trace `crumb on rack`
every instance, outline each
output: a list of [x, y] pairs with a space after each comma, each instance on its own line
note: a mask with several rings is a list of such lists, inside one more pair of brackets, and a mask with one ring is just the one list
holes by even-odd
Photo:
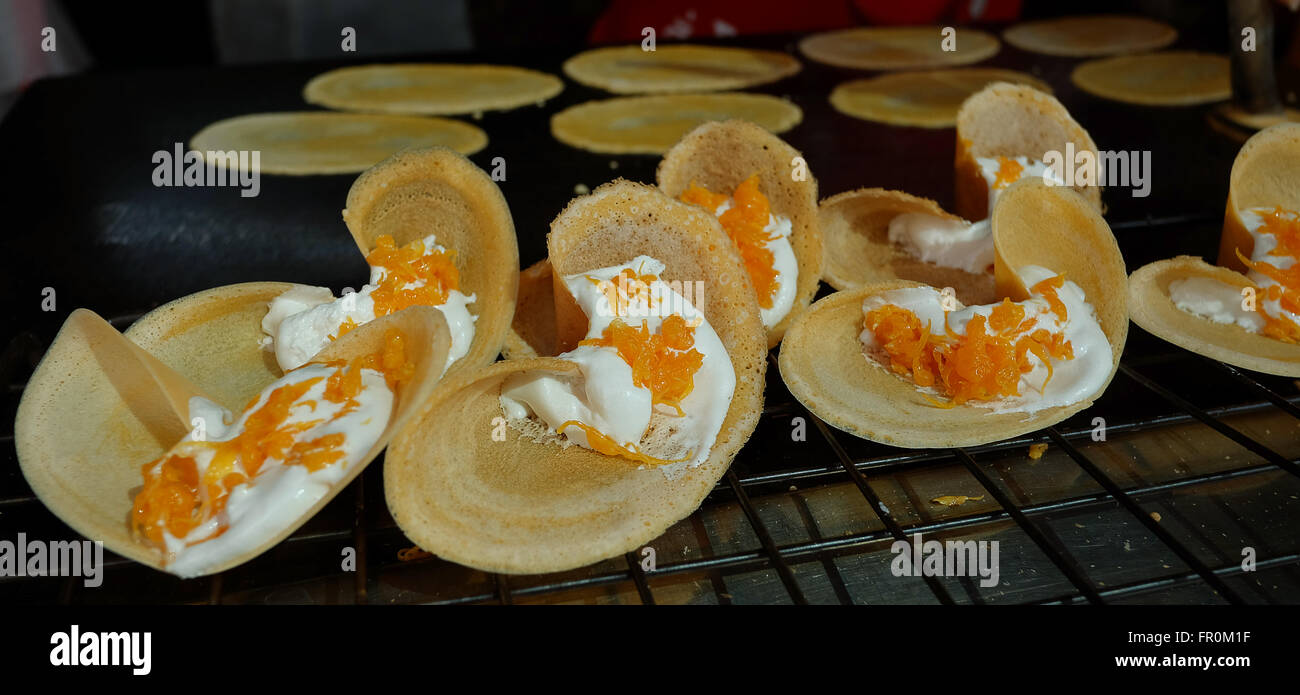
[[574, 189], [573, 189], [575, 193], [581, 195], [585, 195], [589, 193], [590, 189], [587, 185], [582, 183], [575, 184]]
[[1157, 512], [1151, 512], [1150, 517], [1157, 522], [1160, 522], [1162, 518], [1160, 514]]
[[1028, 453], [1029, 458], [1035, 460], [1041, 459], [1043, 455], [1047, 450], [1049, 446], [1047, 443], [1036, 443], [1030, 445]]
[[980, 501], [984, 499], [984, 495], [977, 496], [955, 495], [944, 495], [932, 499], [931, 502], [948, 507], [952, 507], [961, 505], [969, 501]]

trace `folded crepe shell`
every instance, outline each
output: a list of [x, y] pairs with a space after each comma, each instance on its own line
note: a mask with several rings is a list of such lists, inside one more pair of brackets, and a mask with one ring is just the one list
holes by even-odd
[[801, 179], [796, 180], [796, 159], [803, 161], [801, 153], [773, 134], [753, 123], [735, 119], [703, 124], [685, 135], [662, 159], [657, 170], [658, 185], [667, 195], [676, 198], [694, 182], [716, 193], [730, 195], [738, 185], [754, 174], [759, 174], [759, 190], [770, 201], [771, 213], [789, 218], [792, 223], [791, 245], [798, 264], [795, 300], [789, 313], [768, 331], [768, 346], [773, 347], [778, 344], [794, 316], [807, 307], [816, 293], [822, 271], [822, 236], [818, 225], [817, 183], [804, 161]]
[[477, 368], [497, 359], [514, 313], [518, 273], [518, 249], [511, 212], [501, 191], [487, 174], [462, 155], [443, 148], [403, 150], [360, 174], [349, 190], [343, 219], [364, 256], [374, 248], [378, 236], [391, 235], [398, 247], [433, 233], [438, 243], [453, 252], [453, 261], [460, 275], [460, 292], [477, 296], [469, 309], [476, 317], [473, 340], [467, 353], [453, 364], [448, 371]]
[[[161, 551], [133, 536], [129, 522], [135, 494], [142, 486], [141, 467], [164, 454], [191, 429], [187, 407], [178, 413], [159, 393], [158, 384], [189, 385], [188, 395], [202, 395], [235, 413], [281, 375], [273, 357], [259, 346], [260, 322], [269, 300], [292, 286], [286, 283], [249, 283], [220, 287], [178, 299], [143, 316], [122, 336], [92, 313], [81, 309], [71, 314], [28, 382], [16, 415], [15, 441], [22, 473], [40, 500], [59, 518], [82, 535], [129, 559], [166, 571]], [[222, 564], [207, 568], [202, 574], [220, 572], [255, 557], [288, 536], [321, 508], [377, 455], [385, 442], [414, 412], [436, 384], [450, 344], [445, 322], [435, 309], [419, 308], [386, 316], [345, 335], [321, 354], [334, 359], [363, 354], [392, 327], [408, 338], [408, 358], [417, 364], [415, 376], [396, 393], [394, 415], [379, 442], [353, 470], [308, 512], [266, 542]]]
[[[835, 427], [863, 438], [905, 448], [968, 446], [1001, 440], [1047, 427], [1089, 406], [1105, 387], [1079, 402], [1031, 413], [998, 413], [967, 403], [946, 409], [935, 406], [910, 379], [898, 376], [865, 355], [858, 337], [863, 327], [862, 302], [871, 295], [922, 284], [895, 279], [833, 294], [817, 302], [791, 325], [779, 355], [780, 374], [793, 395], [813, 413]], [[1120, 289], [1125, 278], [1124, 263], [1110, 229], [1092, 204], [1070, 190], [1031, 180], [1014, 183], [1000, 196], [992, 221], [998, 264], [1015, 268], [1032, 264], [1063, 272], [1082, 288], [1112, 348], [1112, 368], [1105, 384], [1113, 377], [1128, 333], [1127, 295]]]
[[865, 285], [900, 279], [919, 282], [939, 288], [952, 287], [958, 300], [966, 304], [983, 304], [995, 301], [993, 277], [987, 273], [971, 273], [959, 268], [950, 268], [919, 260], [888, 239], [889, 224], [898, 214], [921, 213], [952, 220], [962, 219], [945, 211], [934, 201], [900, 192], [877, 188], [865, 188], [838, 194], [822, 201], [819, 207], [819, 218], [824, 244], [823, 279], [837, 290], [851, 290]]
[[1244, 273], [1248, 270], [1236, 255], [1237, 249], [1248, 259], [1254, 251], [1254, 241], [1238, 212], [1255, 208], [1280, 206], [1290, 210], [1300, 210], [1300, 124], [1286, 122], [1255, 133], [1242, 147], [1234, 160], [1230, 175], [1228, 196], [1218, 258], [1219, 265]]
[[511, 359], [459, 377], [439, 388], [419, 418], [396, 436], [385, 458], [385, 493], [394, 519], [412, 541], [432, 553], [464, 565], [495, 572], [524, 573], [563, 571], [634, 550], [661, 534], [668, 526], [691, 513], [711, 490], [754, 429], [763, 403], [765, 342], [757, 305], [742, 263], [715, 219], [702, 209], [669, 199], [655, 188], [619, 180], [575, 200], [554, 220], [548, 242], [556, 274], [571, 274], [622, 263], [643, 253], [665, 262], [664, 280], [703, 281], [706, 286], [699, 306], [727, 349], [737, 377], [734, 395], [708, 459], [696, 468], [684, 467], [676, 475], [556, 440], [539, 432], [527, 434], [505, 426], [499, 396], [503, 382], [512, 375], [539, 369], [577, 376], [576, 364], [554, 358]]
[[552, 356], [559, 354], [555, 323], [552, 270], [548, 260], [544, 259], [520, 272], [515, 314], [502, 351], [504, 359], [515, 359], [527, 357]]
[[[1090, 136], [1071, 116], [1064, 106], [1052, 96], [1028, 86], [996, 82], [968, 98], [958, 112], [956, 126], [957, 140], [955, 166], [955, 213], [967, 220], [979, 220], [988, 217], [988, 187], [975, 158], [1024, 156], [1041, 162], [1049, 151], [1059, 152], [1064, 160], [1068, 145], [1072, 145], [1075, 153], [1089, 150], [1096, 162], [1097, 147]], [[1095, 185], [1075, 185], [1075, 189], [1097, 208], [1101, 210], [1100, 187]], [[1075, 163], [1066, 161], [1064, 166], [1073, 168]]]
[[1129, 295], [1133, 322], [1152, 334], [1189, 351], [1246, 369], [1282, 376], [1300, 377], [1300, 346], [1249, 332], [1235, 325], [1217, 323], [1179, 309], [1170, 298], [1169, 286], [1173, 281], [1195, 277], [1206, 277], [1237, 287], [1255, 287], [1247, 277], [1230, 269], [1209, 264], [1196, 257], [1180, 256], [1148, 264], [1135, 271], [1129, 279]]

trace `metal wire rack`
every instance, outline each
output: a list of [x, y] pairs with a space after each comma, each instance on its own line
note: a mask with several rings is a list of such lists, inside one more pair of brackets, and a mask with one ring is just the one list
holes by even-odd
[[[531, 577], [491, 575], [457, 566], [412, 549], [385, 511], [379, 465], [373, 466], [316, 518], [262, 558], [218, 576], [180, 581], [106, 553], [104, 587], [84, 589], [78, 579], [0, 578], [0, 599], [57, 603], [148, 602], [227, 603], [508, 603], [559, 602], [634, 603], [1088, 603], [1141, 602], [1267, 603], [1300, 601], [1299, 505], [1300, 397], [1293, 382], [1254, 375], [1138, 336], [1143, 352], [1131, 348], [1103, 401], [1073, 419], [1031, 435], [973, 449], [901, 450], [872, 444], [829, 428], [787, 394], [770, 360], [767, 405], [755, 436], [699, 511], [675, 526], [647, 549], [572, 572]], [[918, 533], [930, 538], [1001, 540], [1003, 581], [986, 589], [969, 577], [894, 577], [886, 572], [892, 543]], [[0, 527], [68, 538], [76, 536], [43, 508], [18, 475], [11, 431], [4, 434], [5, 457], [0, 482]], [[3, 353], [8, 425], [22, 391], [23, 370], [44, 350], [33, 334], [22, 334]], [[1191, 445], [1201, 456], [1184, 457], [1187, 467], [1170, 466], [1169, 451], [1148, 459], [1135, 455], [1160, 435]], [[951, 508], [929, 505], [927, 490], [960, 490], [975, 501]], [[1168, 384], [1186, 380], [1195, 373], [1197, 395], [1180, 395]], [[1232, 543], [1252, 546], [1255, 567], [1246, 570]], [[1096, 440], [1095, 414], [1112, 413], [1103, 443]], [[1049, 454], [1036, 463], [1024, 455], [1030, 444], [1048, 444]], [[341, 570], [340, 548], [355, 553], [355, 571]], [[1138, 472], [1121, 465], [1144, 460], [1156, 463]], [[134, 315], [112, 321], [124, 329]]]

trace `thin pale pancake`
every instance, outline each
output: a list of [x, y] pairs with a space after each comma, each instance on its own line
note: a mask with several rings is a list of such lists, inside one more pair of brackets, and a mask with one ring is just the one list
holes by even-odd
[[[237, 414], [252, 397], [281, 375], [273, 360], [259, 347], [260, 323], [270, 299], [291, 286], [284, 283], [249, 283], [212, 289], [171, 302], [140, 318], [125, 337], [95, 324], [103, 321], [83, 309], [71, 315], [32, 376], [19, 406], [15, 424], [15, 442], [23, 475], [44, 504], [74, 530], [123, 556], [163, 571], [161, 552], [131, 535], [129, 520], [144, 465], [160, 457], [190, 429], [187, 416], [185, 430], [174, 430], [177, 412], [159, 402], [157, 392], [141, 380], [140, 369], [119, 358], [142, 349], [166, 365], [152, 368], [166, 383], [190, 382], [222, 406]], [[408, 357], [418, 365], [413, 380], [396, 394], [395, 414], [378, 445], [318, 504], [267, 542], [203, 573], [219, 572], [249, 560], [284, 539], [321, 508], [377, 455], [386, 440], [410, 418], [436, 382], [449, 344], [445, 322], [435, 309], [399, 312], [352, 331], [328, 349], [336, 357], [350, 357], [368, 349], [390, 327], [408, 337]], [[172, 419], [167, 428], [156, 427], [159, 418]]]
[[1242, 274], [1226, 268], [1208, 264], [1196, 257], [1179, 256], [1149, 264], [1135, 271], [1129, 279], [1129, 299], [1133, 322], [1152, 334], [1189, 351], [1236, 366], [1278, 376], [1300, 377], [1300, 346], [1249, 332], [1233, 324], [1220, 324], [1179, 309], [1170, 298], [1169, 285], [1176, 280], [1204, 276], [1237, 287], [1254, 287], [1253, 283]]
[[[759, 174], [759, 190], [770, 201], [771, 213], [789, 218], [793, 224], [790, 241], [798, 266], [795, 298], [789, 314], [768, 331], [768, 347], [777, 345], [793, 318], [810, 304], [817, 291], [822, 271], [823, 243], [818, 223], [817, 182], [801, 153], [779, 138], [753, 123], [737, 120], [705, 123], [684, 136], [662, 159], [656, 172], [659, 188], [675, 199], [694, 182], [714, 192], [730, 194], [740, 184], [754, 174]], [[804, 161], [799, 169], [796, 159]]]
[[607, 47], [585, 51], [567, 60], [563, 67], [565, 73], [578, 83], [620, 94], [638, 94], [700, 92], [740, 89], [773, 82], [796, 73], [802, 68], [798, 60], [782, 52], [744, 48], [681, 44], [660, 46], [655, 51], [645, 51], [638, 45]]
[[994, 68], [963, 68], [959, 69], [893, 73], [839, 84], [831, 93], [830, 102], [836, 110], [852, 117], [894, 125], [933, 128], [952, 127], [956, 122], [958, 109], [968, 97], [994, 82], [1026, 84], [1047, 93], [1052, 91], [1047, 84], [1026, 73]]
[[554, 115], [551, 120], [551, 132], [558, 140], [574, 147], [602, 153], [633, 153], [660, 154], [665, 152], [688, 132], [705, 122], [732, 119], [751, 121], [774, 133], [786, 132], [802, 121], [802, 111], [789, 100], [761, 94], [733, 93], [669, 95], [626, 97], [588, 102], [571, 107]]
[[412, 147], [444, 146], [465, 154], [471, 154], [484, 148], [488, 141], [486, 134], [475, 126], [452, 119], [323, 112], [285, 112], [246, 115], [217, 122], [206, 127], [191, 139], [189, 147], [206, 158], [208, 152], [228, 153], [242, 151], [259, 151], [261, 173], [298, 175], [355, 173], [361, 171], [400, 150]]
[[434, 233], [437, 243], [453, 252], [453, 261], [460, 275], [460, 292], [477, 297], [468, 307], [476, 317], [473, 340], [467, 353], [447, 371], [474, 369], [494, 361], [499, 353], [514, 314], [518, 274], [518, 248], [511, 212], [497, 184], [481, 169], [461, 155], [444, 148], [404, 150], [369, 169], [356, 179], [349, 191], [343, 218], [363, 254], [372, 249], [378, 236], [390, 235], [399, 246]]
[[824, 242], [824, 262], [823, 279], [838, 290], [849, 290], [872, 284], [901, 279], [919, 282], [938, 288], [952, 287], [956, 298], [964, 304], [983, 304], [995, 301], [993, 276], [988, 273], [971, 273], [961, 269], [944, 267], [918, 260], [888, 238], [889, 223], [899, 214], [921, 213], [952, 220], [962, 219], [945, 211], [934, 201], [897, 191], [870, 188], [841, 193], [820, 202], [819, 218]]
[[698, 304], [728, 351], [737, 379], [733, 400], [707, 461], [671, 480], [660, 470], [542, 437], [537, 442], [513, 427], [501, 426], [500, 386], [509, 375], [541, 369], [576, 375], [575, 364], [548, 358], [509, 360], [460, 377], [437, 391], [419, 420], [395, 437], [384, 462], [385, 493], [392, 516], [408, 537], [422, 548], [463, 565], [500, 573], [562, 572], [638, 548], [693, 511], [714, 486], [752, 432], [763, 404], [765, 341], [757, 306], [740, 258], [713, 217], [701, 209], [671, 200], [652, 187], [618, 180], [571, 202], [553, 223], [548, 247], [557, 273], [571, 274], [622, 263], [640, 254], [654, 255], [666, 264], [664, 280], [705, 281], [704, 301]]
[[[988, 217], [987, 200], [988, 186], [975, 159], [980, 158], [1023, 156], [1044, 162], [1047, 152], [1058, 152], [1066, 167], [1075, 165], [1064, 160], [1069, 146], [1077, 154], [1088, 150], [1097, 159], [1097, 147], [1092, 138], [1056, 98], [1029, 86], [996, 82], [968, 98], [959, 109], [956, 124], [955, 193], [955, 213], [967, 220], [979, 220]], [[1088, 185], [1077, 184], [1073, 187], [1096, 207], [1101, 210], [1101, 188], [1094, 181]]]
[[338, 110], [405, 115], [443, 115], [466, 114], [491, 110], [507, 110], [530, 104], [540, 104], [563, 91], [563, 81], [556, 76], [520, 67], [476, 64], [381, 64], [340, 68], [315, 76], [304, 88], [303, 97], [306, 102]]
[[516, 301], [516, 310], [502, 350], [504, 359], [512, 359], [545, 356], [553, 356], [559, 354], [556, 332], [552, 272], [549, 260], [543, 259], [519, 273], [519, 283]]
[[1252, 131], [1259, 131], [1278, 124], [1290, 122], [1300, 122], [1300, 109], [1285, 107], [1278, 113], [1252, 113], [1235, 104], [1228, 102], [1216, 107], [1214, 113], [1218, 116], [1232, 123]]
[[[858, 337], [863, 328], [862, 302], [870, 295], [920, 284], [896, 279], [834, 294], [819, 301], [797, 319], [786, 335], [779, 359], [780, 374], [793, 395], [813, 413], [835, 427], [867, 439], [906, 448], [969, 446], [1001, 440], [1050, 426], [1089, 406], [1106, 388], [1079, 402], [1033, 413], [995, 413], [968, 403], [947, 409], [935, 406], [910, 379], [898, 376], [865, 355]], [[1113, 362], [1107, 385], [1117, 369], [1127, 334], [1128, 321], [1124, 263], [1114, 238], [1101, 215], [1073, 191], [1024, 180], [1010, 186], [999, 200], [992, 220], [1000, 264], [1016, 267], [1033, 264], [1065, 272], [1068, 279], [1080, 285], [1112, 347]]]
[[1230, 173], [1229, 191], [1218, 259], [1219, 265], [1244, 273], [1248, 270], [1237, 256], [1237, 250], [1248, 259], [1252, 256], [1254, 249], [1254, 238], [1246, 229], [1238, 211], [1256, 208], [1272, 208], [1276, 206], [1291, 210], [1300, 210], [1300, 124], [1285, 123], [1268, 128], [1252, 136], [1239, 150]]
[[1177, 39], [1178, 33], [1174, 28], [1162, 22], [1139, 16], [1109, 15], [1067, 17], [1027, 22], [1012, 26], [1003, 33], [1003, 40], [1023, 50], [1054, 56], [1083, 57], [1106, 56], [1156, 50], [1171, 44]]
[[926, 27], [875, 27], [846, 29], [816, 34], [802, 40], [799, 46], [804, 55], [815, 61], [841, 67], [868, 70], [900, 70], [919, 69], [975, 63], [995, 55], [1000, 50], [1000, 42], [993, 36], [980, 30], [957, 27], [955, 35], [955, 50], [947, 51], [943, 48], [944, 41], [943, 26]]
[[1231, 96], [1229, 59], [1225, 56], [1191, 51], [1169, 51], [1101, 59], [1086, 62], [1076, 67], [1071, 76], [1072, 82], [1081, 89], [1099, 97], [1133, 104], [1155, 106], [1183, 106], [1226, 100]]

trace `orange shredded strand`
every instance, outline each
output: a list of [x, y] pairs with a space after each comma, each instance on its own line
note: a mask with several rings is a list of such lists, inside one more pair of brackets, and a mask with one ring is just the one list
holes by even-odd
[[[770, 205], [768, 200], [759, 190], [759, 176], [755, 174], [738, 185], [731, 197], [733, 205], [719, 217], [719, 221], [738, 249], [754, 286], [761, 307], [771, 309], [778, 287], [774, 253], [767, 248], [767, 244], [778, 237], [765, 231], [770, 219]], [[724, 195], [713, 193], [694, 183], [679, 198], [685, 202], [700, 205], [714, 212], [728, 197]]]
[[[1247, 259], [1238, 248], [1234, 250], [1239, 260], [1249, 268], [1279, 283], [1262, 290], [1264, 298], [1278, 302], [1284, 310], [1294, 313], [1300, 313], [1300, 214], [1278, 206], [1271, 212], [1263, 216], [1263, 223], [1257, 232], [1272, 234], [1278, 243], [1267, 255], [1277, 257], [1287, 257], [1297, 259], [1289, 268], [1283, 269], [1268, 263]], [[1264, 311], [1258, 311], [1266, 322], [1260, 334], [1288, 343], [1300, 343], [1300, 325], [1284, 316], [1276, 316]]]
[[680, 401], [692, 392], [694, 375], [703, 364], [703, 355], [694, 348], [694, 329], [682, 316], [675, 314], [665, 318], [661, 324], [659, 333], [650, 333], [647, 321], [643, 320], [640, 327], [631, 326], [619, 318], [613, 319], [600, 338], [583, 339], [579, 344], [615, 348], [622, 359], [632, 368], [634, 385], [650, 389], [653, 405], [663, 404], [674, 409], [681, 415]]
[[694, 455], [689, 453], [681, 459], [671, 460], [661, 459], [638, 452], [634, 445], [630, 448], [622, 446], [607, 436], [590, 426], [576, 420], [563, 422], [557, 430], [562, 434], [568, 427], [577, 427], [585, 432], [590, 448], [600, 453], [611, 456], [620, 456], [639, 463], [654, 466], [666, 465], [687, 460]]
[[[1034, 368], [1031, 354], [1047, 366], [1049, 382], [1052, 375], [1052, 359], [1073, 360], [1073, 346], [1060, 334], [1041, 328], [1029, 331], [1035, 320], [1026, 317], [1025, 307], [1005, 299], [986, 317], [978, 313], [967, 322], [965, 335], [957, 335], [948, 325], [946, 311], [944, 335], [934, 335], [915, 313], [899, 306], [887, 304], [866, 312], [863, 325], [872, 332], [888, 358], [891, 371], [911, 378], [918, 387], [933, 387], [950, 398], [951, 404], [935, 403], [943, 408], [971, 401], [984, 401], [1019, 395], [1020, 377]], [[1033, 292], [1042, 294], [1049, 304], [1047, 311], [1057, 314], [1062, 322], [1066, 319], [1065, 306], [1055, 294], [1064, 281], [1057, 276], [1036, 284]]]
[[[382, 266], [386, 271], [385, 277], [371, 294], [376, 317], [383, 316], [413, 305], [436, 306], [445, 303], [451, 290], [459, 290], [459, 273], [453, 262], [454, 252], [446, 250], [426, 254], [423, 242], [418, 239], [398, 248], [392, 236], [382, 235], [377, 238], [375, 247], [365, 258], [371, 267]], [[422, 286], [407, 288], [405, 285], [422, 282]]]
[[1017, 181], [1021, 177], [1024, 168], [1022, 164], [1011, 158], [999, 156], [997, 158], [999, 166], [993, 186], [994, 189], [1002, 189]]
[[[244, 408], [245, 412], [256, 407], [245, 419], [243, 431], [226, 441], [185, 441], [160, 458], [143, 466], [144, 485], [135, 499], [130, 523], [135, 534], [164, 549], [164, 531], [180, 539], [224, 510], [232, 489], [255, 479], [268, 460], [279, 460], [285, 465], [301, 465], [313, 472], [344, 459], [345, 434], [336, 432], [300, 442], [299, 435], [324, 422], [320, 419], [286, 423], [294, 407], [306, 405], [315, 411], [316, 403], [302, 398], [312, 388], [325, 378], [324, 400], [344, 405], [333, 419], [359, 408], [356, 398], [362, 390], [361, 371], [365, 367], [383, 373], [391, 389], [411, 378], [415, 366], [407, 362], [404, 340], [396, 331], [390, 331], [378, 352], [356, 358], [350, 363], [339, 362], [326, 364], [336, 370], [330, 375], [279, 386], [268, 394], [261, 406], [257, 397]], [[204, 474], [200, 477], [195, 452], [206, 449], [214, 452]], [[212, 537], [224, 532], [223, 523]]]

